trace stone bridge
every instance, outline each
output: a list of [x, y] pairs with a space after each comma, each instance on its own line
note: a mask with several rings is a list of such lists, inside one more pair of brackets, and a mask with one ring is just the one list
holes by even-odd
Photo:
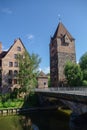
[[75, 113], [79, 115], [83, 114], [87, 112], [87, 88], [83, 87], [71, 87], [73, 88], [65, 87], [60, 87], [54, 88], [54, 87], [52, 88], [51, 86], [51, 88], [35, 89], [35, 92], [44, 96], [50, 97], [54, 97], [59, 99], [60, 100], [65, 104]]

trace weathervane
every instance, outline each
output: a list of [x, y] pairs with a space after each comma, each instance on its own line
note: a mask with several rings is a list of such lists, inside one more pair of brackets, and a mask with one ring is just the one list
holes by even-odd
[[59, 22], [61, 22], [61, 15], [59, 13], [58, 16]]

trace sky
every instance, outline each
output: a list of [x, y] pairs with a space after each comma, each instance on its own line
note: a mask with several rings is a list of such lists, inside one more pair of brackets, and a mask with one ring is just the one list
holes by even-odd
[[8, 50], [10, 46], [14, 43], [14, 40], [20, 38], [25, 46], [31, 55], [33, 53], [38, 54], [41, 59], [41, 62], [38, 68], [46, 73], [50, 72], [49, 71], [50, 65], [50, 56], [49, 49], [50, 37], [54, 34], [60, 20], [75, 39], [76, 58], [77, 62], [78, 62], [81, 56], [86, 52], [87, 52], [87, 0], [0, 0], [0, 42], [2, 42], [3, 48], [3, 50]]

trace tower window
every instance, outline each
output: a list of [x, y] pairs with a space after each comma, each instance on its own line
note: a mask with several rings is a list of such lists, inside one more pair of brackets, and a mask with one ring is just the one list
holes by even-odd
[[46, 82], [44, 82], [44, 85], [46, 85]]

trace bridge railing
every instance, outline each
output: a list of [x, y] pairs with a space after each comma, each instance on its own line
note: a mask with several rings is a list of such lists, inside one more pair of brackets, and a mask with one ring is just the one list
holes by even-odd
[[45, 90], [56, 91], [87, 91], [87, 88], [85, 87], [52, 87], [48, 88], [43, 88], [43, 90], [44, 90], [47, 91]]
[[85, 87], [52, 87], [50, 88], [39, 88], [35, 89], [35, 91], [40, 92], [47, 92], [52, 93], [50, 92], [61, 93], [71, 94], [78, 95], [82, 95], [87, 96], [87, 88]]
[[87, 88], [85, 87], [51, 87], [49, 88], [37, 88], [37, 90], [44, 91], [78, 91], [81, 92], [79, 91], [83, 92], [87, 92]]

